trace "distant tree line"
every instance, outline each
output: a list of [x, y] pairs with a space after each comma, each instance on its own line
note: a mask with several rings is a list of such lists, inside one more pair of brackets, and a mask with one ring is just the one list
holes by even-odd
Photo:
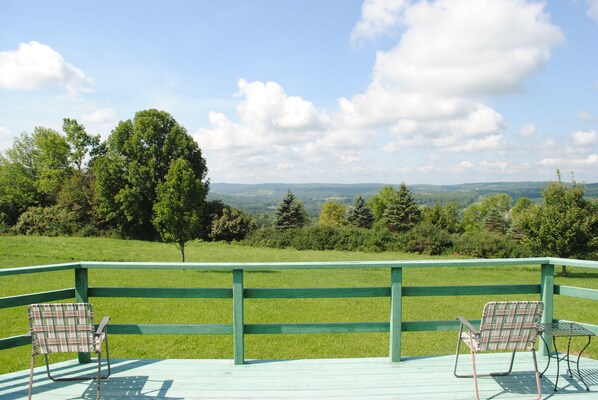
[[274, 216], [250, 215], [217, 200], [207, 201], [210, 186], [206, 162], [198, 145], [182, 126], [168, 113], [152, 109], [137, 112], [133, 119], [119, 122], [106, 141], [88, 133], [83, 125], [72, 119], [63, 119], [62, 132], [40, 127], [15, 139], [12, 146], [0, 155], [0, 234], [105, 236], [146, 240], [160, 240], [177, 244], [184, 262], [185, 244], [192, 240], [240, 241], [248, 245], [321, 250], [330, 249], [367, 252], [402, 251], [433, 255], [452, 254], [479, 257], [549, 256], [598, 259], [598, 202], [585, 196], [585, 186], [578, 183], [564, 184], [557, 170], [557, 179], [542, 190], [542, 200], [535, 203], [523, 196], [515, 204], [508, 194], [489, 195], [463, 208], [456, 202], [439, 202], [433, 205], [417, 203], [413, 194], [403, 182], [399, 187], [385, 186], [368, 199], [356, 195], [351, 205], [329, 200], [322, 205], [318, 218], [310, 218], [303, 203], [289, 190], [278, 206]]
[[357, 196], [351, 206], [330, 200], [322, 206], [319, 220], [311, 223], [306, 218], [302, 203], [289, 191], [277, 211], [273, 228], [259, 228], [246, 239], [246, 244], [272, 247], [323, 250], [329, 249], [372, 252], [391, 251], [405, 251], [431, 255], [452, 254], [484, 258], [539, 256], [548, 256], [589, 259], [598, 259], [598, 201], [586, 198], [584, 185], [578, 183], [564, 184], [557, 170], [557, 180], [547, 185], [542, 191], [542, 202], [535, 203], [523, 196], [515, 204], [508, 194], [490, 195], [460, 210], [457, 203], [437, 204], [433, 206], [418, 206], [413, 195], [404, 183], [397, 189], [387, 185], [367, 201], [361, 196]]

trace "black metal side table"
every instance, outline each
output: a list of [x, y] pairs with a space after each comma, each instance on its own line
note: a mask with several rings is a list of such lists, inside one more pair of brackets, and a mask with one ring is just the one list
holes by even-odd
[[[583, 352], [590, 344], [592, 336], [596, 336], [593, 332], [576, 323], [549, 323], [547, 324], [539, 324], [538, 331], [552, 337], [552, 341], [554, 349], [554, 354], [551, 354], [549, 345], [541, 334], [540, 336], [548, 352], [548, 362], [546, 367], [540, 374], [541, 378], [547, 370], [550, 364], [550, 360], [553, 358], [557, 360], [557, 371], [554, 391], [558, 391], [559, 367], [560, 361], [567, 360], [567, 370], [570, 377], [573, 378], [573, 376], [570, 365], [572, 363], [576, 364], [577, 368], [577, 372], [580, 380], [588, 392], [590, 389], [583, 379], [581, 374], [579, 365], [581, 356]], [[588, 341], [579, 353], [576, 360], [570, 360], [570, 350], [571, 342], [573, 337], [582, 337], [587, 335]], [[568, 337], [567, 352], [560, 355], [556, 345], [556, 337]]]

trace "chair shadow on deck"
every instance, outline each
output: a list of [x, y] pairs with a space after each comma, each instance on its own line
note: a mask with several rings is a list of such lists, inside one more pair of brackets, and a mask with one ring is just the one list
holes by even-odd
[[[528, 372], [514, 372], [507, 376], [498, 376], [492, 377], [502, 390], [501, 392], [491, 396], [487, 399], [500, 399], [501, 395], [508, 394], [528, 394], [532, 395], [536, 393], [536, 385], [534, 371]], [[566, 373], [562, 373], [559, 377], [559, 385], [557, 393], [554, 390], [555, 376], [544, 376], [541, 380], [543, 399], [548, 399], [555, 394], [587, 393], [586, 389], [580, 382], [575, 371], [572, 378]], [[593, 392], [595, 388], [598, 385], [598, 369], [582, 369], [581, 372], [585, 381]]]
[[[108, 383], [104, 388], [107, 397], [146, 399], [183, 400], [183, 398], [177, 397], [168, 397], [166, 392], [171, 388], [174, 381], [172, 380], [157, 381], [151, 379], [147, 376], [129, 376], [125, 377], [117, 377], [109, 379]], [[74, 399], [95, 399], [95, 385], [90, 384], [81, 397], [75, 397]]]
[[[116, 376], [120, 374], [126, 375], [131, 368], [132, 360], [122, 360], [114, 359], [112, 363], [112, 377], [102, 381], [102, 397], [109, 397], [146, 399], [183, 400], [179, 397], [168, 397], [167, 393], [175, 380], [159, 380], [152, 379], [148, 376]], [[71, 381], [53, 382], [47, 379], [46, 371], [41, 367], [37, 367], [34, 373], [33, 399], [43, 399], [46, 392], [50, 393], [55, 390], [75, 386], [87, 385], [81, 395], [76, 395], [77, 391], [73, 389], [73, 393], [68, 395], [67, 399], [95, 399], [97, 384], [95, 380], [83, 381]], [[97, 368], [93, 362], [88, 364], [81, 364], [75, 363], [64, 365], [53, 366], [53, 370], [58, 377], [76, 372], [83, 374], [95, 371]], [[21, 381], [13, 384], [15, 391], [2, 396], [2, 400], [22, 399], [28, 384]], [[147, 365], [161, 360], [155, 360], [144, 359], [144, 364]]]

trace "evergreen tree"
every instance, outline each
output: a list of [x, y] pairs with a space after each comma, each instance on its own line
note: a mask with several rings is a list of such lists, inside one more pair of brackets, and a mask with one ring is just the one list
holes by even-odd
[[291, 228], [298, 228], [307, 224], [308, 220], [308, 216], [301, 201], [297, 199], [289, 188], [287, 195], [284, 197], [275, 214], [275, 228], [279, 230], [283, 230]]
[[364, 198], [359, 194], [354, 200], [353, 205], [349, 208], [347, 213], [346, 218], [349, 224], [359, 227], [364, 228], [371, 228], [373, 223], [374, 217], [372, 210], [368, 207]]
[[501, 212], [496, 208], [494, 208], [489, 211], [484, 220], [484, 226], [487, 231], [498, 234], [505, 234], [507, 229], [506, 221]]
[[396, 233], [405, 232], [409, 230], [419, 223], [421, 219], [421, 212], [418, 207], [411, 192], [409, 190], [404, 183], [402, 183], [396, 197], [394, 197], [388, 205], [384, 213], [383, 220], [386, 227], [392, 232]]

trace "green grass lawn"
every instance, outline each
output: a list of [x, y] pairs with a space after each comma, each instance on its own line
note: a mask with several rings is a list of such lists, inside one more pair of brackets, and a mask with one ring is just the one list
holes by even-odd
[[[181, 255], [173, 244], [93, 238], [59, 238], [8, 236], [0, 238], [0, 268], [82, 261], [179, 261]], [[245, 335], [245, 355], [247, 359], [273, 359], [388, 356], [389, 333], [361, 334]], [[245, 323], [389, 321], [389, 298], [357, 299], [245, 299]], [[232, 323], [232, 299], [144, 299], [92, 298], [97, 317], [110, 315], [114, 323]], [[110, 340], [111, 356], [117, 358], [233, 358], [232, 335], [111, 335]], [[215, 243], [195, 242], [188, 244], [186, 257], [189, 262], [220, 262], [382, 260], [397, 260], [433, 257], [399, 253], [376, 254], [351, 252], [282, 250]], [[388, 286], [391, 273], [386, 269], [246, 271], [244, 281], [245, 287], [351, 287]], [[499, 284], [536, 284], [540, 282], [540, 266], [522, 267], [438, 268], [406, 269], [403, 274], [403, 285], [412, 286]], [[90, 286], [189, 287], [233, 287], [230, 272], [142, 270], [135, 271], [113, 270], [91, 270], [89, 274]], [[459, 315], [478, 320], [483, 304], [491, 300], [537, 298], [537, 296], [449, 296], [443, 297], [408, 297], [403, 300], [403, 320], [450, 320]], [[0, 297], [65, 288], [74, 286], [73, 270], [45, 273], [0, 277]], [[456, 343], [456, 332], [416, 332], [403, 334], [402, 351], [403, 356], [452, 354]], [[555, 317], [598, 324], [598, 309], [595, 302], [557, 296], [555, 302]], [[26, 306], [0, 310], [0, 338], [27, 332]], [[568, 277], [556, 276], [556, 284], [598, 289], [598, 270], [570, 268]], [[28, 368], [30, 346], [0, 351], [0, 373]], [[598, 358], [598, 345], [596, 341], [584, 354]], [[579, 351], [581, 341], [572, 346]]]

